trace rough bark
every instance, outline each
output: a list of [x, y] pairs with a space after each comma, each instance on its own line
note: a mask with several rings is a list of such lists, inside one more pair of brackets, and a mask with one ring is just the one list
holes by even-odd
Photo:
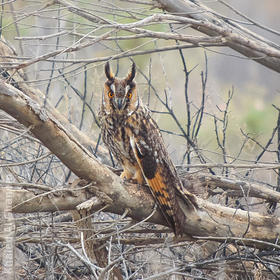
[[[114, 213], [121, 214], [127, 209], [129, 209], [129, 216], [136, 220], [143, 220], [152, 213], [154, 204], [152, 197], [142, 189], [135, 185], [124, 186], [120, 178], [102, 164], [95, 158], [74, 138], [72, 134], [68, 131], [33, 100], [14, 87], [0, 80], [0, 108], [15, 118], [21, 123], [29, 128], [32, 133], [70, 169], [78, 176], [93, 183], [88, 188], [88, 193], [94, 194], [98, 195], [99, 192], [105, 193], [114, 203], [108, 204], [106, 210]], [[186, 214], [186, 221], [184, 229], [184, 233], [191, 236], [213, 236], [222, 238], [229, 237], [243, 237], [265, 241], [274, 242], [280, 233], [280, 218], [264, 216], [255, 213], [233, 209], [214, 204], [198, 198], [197, 197], [198, 209], [190, 213], [185, 206], [182, 198], [181, 205]], [[51, 211], [51, 205], [54, 211], [61, 209], [66, 209], [65, 203], [68, 199], [69, 194], [44, 197], [45, 201], [49, 199], [48, 207], [43, 208], [41, 204], [41, 197], [35, 199], [34, 194], [25, 191], [24, 195], [16, 196], [20, 193], [16, 193], [15, 197], [14, 212], [47, 211]], [[158, 210], [149, 220], [154, 223], [165, 224], [165, 222]], [[75, 203], [70, 198], [71, 206], [74, 208]], [[78, 195], [77, 200], [81, 201], [82, 196]], [[27, 200], [27, 206], [23, 203]], [[28, 199], [28, 196], [33, 199]]]
[[[106, 211], [118, 214], [122, 214], [129, 208], [129, 216], [138, 221], [145, 219], [153, 212], [154, 200], [146, 189], [130, 184], [124, 184], [117, 175], [100, 163], [80, 142], [88, 143], [87, 137], [71, 124], [57, 111], [49, 103], [46, 108], [42, 104], [43, 93], [24, 84], [24, 73], [20, 70], [16, 72], [11, 71], [3, 71], [8, 82], [0, 79], [0, 108], [30, 129], [31, 133], [45, 145], [52, 152], [71, 170], [78, 176], [93, 183], [85, 190], [58, 190], [41, 195], [37, 195], [30, 191], [22, 190], [0, 189], [0, 199], [4, 198], [7, 191], [13, 192], [13, 212], [18, 213], [28, 213], [42, 211], [73, 210], [78, 205], [90, 197], [96, 196], [97, 202], [91, 210], [99, 210], [101, 205], [107, 204]], [[250, 213], [245, 211], [228, 208], [213, 204], [201, 199], [197, 199], [198, 209], [190, 214], [186, 208], [187, 217], [184, 232], [189, 235], [206, 237], [213, 236], [217, 239], [232, 237], [243, 237], [265, 241], [274, 242], [280, 232], [280, 218], [262, 216], [256, 213]], [[190, 188], [203, 188], [209, 185], [224, 187], [226, 183], [222, 179], [198, 175], [191, 175], [186, 177]], [[262, 192], [262, 188], [253, 188], [253, 194], [261, 198], [268, 199], [275, 202], [279, 202], [279, 194], [275, 192], [266, 190]], [[155, 223], [166, 225], [165, 221], [159, 211], [155, 211], [149, 221]], [[15, 54], [2, 40], [0, 46], [0, 54], [14, 56]], [[237, 191], [240, 186], [248, 190], [252, 186], [244, 184], [227, 184]], [[101, 197], [100, 192], [104, 193], [113, 203]], [[189, 2], [174, 1], [173, 4], [180, 3], [184, 6]], [[182, 199], [180, 207], [184, 208], [184, 203]], [[167, 5], [171, 1], [162, 1]], [[4, 205], [0, 202], [0, 211]], [[261, 247], [264, 245], [256, 245]]]
[[[142, 219], [141, 210], [136, 207], [131, 197], [135, 194], [129, 190], [124, 189], [120, 178], [103, 165], [80, 144], [69, 131], [59, 123], [50, 115], [37, 103], [20, 91], [12, 86], [0, 80], [0, 108], [12, 116], [25, 126], [30, 128], [31, 133], [38, 139], [66, 165], [71, 170], [79, 177], [89, 181], [94, 185], [107, 194], [112, 200], [116, 201], [118, 206], [116, 210], [119, 213], [123, 213], [126, 208], [132, 207], [140, 214], [138, 219]], [[94, 187], [91, 188], [94, 193]]]
[[[253, 197], [263, 199], [268, 202], [276, 202], [276, 203], [280, 201], [280, 193], [269, 188], [256, 183], [243, 181], [235, 179], [225, 178], [219, 176], [215, 176], [208, 174], [200, 173], [192, 174], [188, 172], [181, 172], [181, 178], [184, 183], [185, 187], [189, 189], [192, 193], [196, 194], [201, 197], [203, 197], [203, 193], [207, 195], [211, 192], [212, 195], [216, 194], [222, 191], [226, 191], [227, 196], [236, 198], [245, 197]], [[207, 188], [207, 192], [205, 191]]]

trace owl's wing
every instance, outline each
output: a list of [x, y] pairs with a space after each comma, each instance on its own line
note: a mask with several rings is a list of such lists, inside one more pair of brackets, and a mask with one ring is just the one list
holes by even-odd
[[177, 235], [178, 231], [178, 224], [177, 219], [176, 212], [179, 213], [180, 211], [177, 212], [178, 206], [175, 196], [176, 190], [174, 186], [176, 183], [177, 178], [174, 178], [174, 173], [173, 175], [168, 162], [167, 162], [169, 158], [164, 158], [165, 150], [160, 134], [160, 139], [156, 139], [153, 141], [152, 137], [139, 137], [131, 136], [130, 141], [131, 146], [138, 163], [142, 171], [144, 177], [165, 218], [170, 226], [171, 226]]

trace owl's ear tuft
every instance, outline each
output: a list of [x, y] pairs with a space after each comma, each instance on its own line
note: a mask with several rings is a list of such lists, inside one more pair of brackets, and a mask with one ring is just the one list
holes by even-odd
[[113, 81], [114, 80], [114, 76], [111, 70], [110, 65], [108, 60], [105, 65], [105, 74], [106, 76], [109, 81]]
[[128, 84], [132, 82], [135, 77], [136, 71], [136, 66], [134, 62], [133, 61], [131, 69], [126, 78]]

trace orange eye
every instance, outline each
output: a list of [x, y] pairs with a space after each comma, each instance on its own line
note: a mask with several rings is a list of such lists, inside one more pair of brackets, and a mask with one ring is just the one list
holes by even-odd
[[130, 100], [132, 97], [132, 93], [130, 92], [128, 92], [127, 96]]
[[114, 97], [114, 93], [111, 91], [110, 90], [108, 94], [109, 98], [113, 98]]

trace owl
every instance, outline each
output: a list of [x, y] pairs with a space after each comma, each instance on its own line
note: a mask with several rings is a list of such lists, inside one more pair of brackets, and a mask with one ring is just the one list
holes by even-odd
[[123, 168], [121, 178], [133, 181], [141, 185], [145, 183], [148, 185], [151, 192], [165, 219], [176, 235], [182, 235], [182, 224], [185, 219], [185, 215], [179, 206], [177, 192], [184, 196], [186, 204], [191, 210], [195, 210], [195, 201], [189, 198], [193, 196], [189, 193], [187, 197], [175, 168], [168, 154], [160, 131], [156, 123], [152, 118], [150, 112], [146, 106], [144, 106], [137, 91], [136, 83], [134, 80], [136, 72], [135, 64], [133, 63], [131, 69], [125, 78], [121, 79], [114, 76], [110, 68], [109, 61], [105, 65], [105, 73], [107, 80], [105, 83], [99, 115], [101, 127], [101, 132], [103, 141], [113, 155]]

